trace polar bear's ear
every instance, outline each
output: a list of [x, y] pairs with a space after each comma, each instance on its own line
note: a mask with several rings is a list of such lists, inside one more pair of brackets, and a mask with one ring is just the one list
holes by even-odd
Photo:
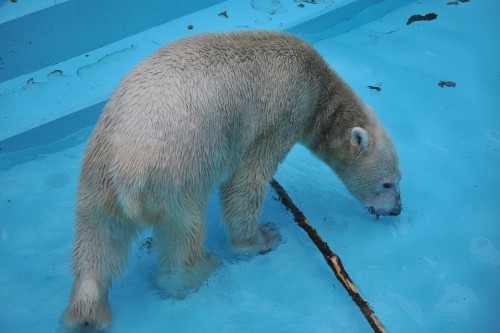
[[369, 138], [366, 130], [360, 127], [354, 127], [351, 132], [350, 141], [353, 146], [365, 148], [367, 147]]

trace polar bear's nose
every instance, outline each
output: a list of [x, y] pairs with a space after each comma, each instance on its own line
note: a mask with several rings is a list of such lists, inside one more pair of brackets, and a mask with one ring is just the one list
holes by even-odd
[[375, 215], [377, 219], [381, 216], [398, 216], [401, 212], [402, 208], [401, 205], [397, 205], [389, 209], [385, 208], [381, 208], [369, 207], [368, 208], [369, 213]]
[[374, 206], [368, 207], [368, 211], [372, 214], [373, 214], [378, 218], [385, 215], [392, 216], [397, 216], [401, 213], [402, 209], [401, 199], [400, 194], [398, 188], [395, 192], [394, 203], [393, 205], [380, 207]]
[[396, 199], [396, 202], [394, 206], [390, 211], [388, 215], [392, 216], [396, 216], [400, 214], [402, 210], [401, 198], [400, 195], [399, 191], [398, 191]]
[[394, 207], [390, 210], [388, 215], [391, 216], [398, 216], [401, 212], [402, 208], [401, 205], [399, 205]]

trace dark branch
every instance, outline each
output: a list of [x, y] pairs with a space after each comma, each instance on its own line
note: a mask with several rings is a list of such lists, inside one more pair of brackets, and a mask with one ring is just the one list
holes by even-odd
[[293, 202], [282, 186], [274, 179], [272, 179], [271, 184], [279, 196], [280, 200], [285, 207], [292, 212], [294, 219], [299, 226], [306, 231], [309, 236], [319, 250], [339, 281], [344, 287], [353, 300], [358, 306], [370, 325], [376, 333], [386, 332], [384, 327], [375, 314], [369, 305], [362, 297], [343, 266], [341, 261], [337, 254], [332, 251], [326, 242], [323, 241], [317, 232], [308, 222], [304, 215]]

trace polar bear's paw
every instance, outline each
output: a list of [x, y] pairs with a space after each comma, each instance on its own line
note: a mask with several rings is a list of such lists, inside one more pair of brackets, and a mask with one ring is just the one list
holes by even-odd
[[[99, 330], [106, 328], [110, 325], [112, 314], [107, 299], [103, 297], [98, 297], [98, 294], [91, 291], [94, 291], [88, 283], [82, 283], [82, 284], [77, 294], [73, 296], [63, 318], [64, 324], [68, 332], [75, 332]], [[97, 292], [97, 287], [93, 289]]]
[[259, 250], [259, 254], [265, 254], [277, 248], [282, 241], [282, 237], [277, 227], [270, 223], [259, 225], [259, 229], [261, 237], [261, 241], [259, 245], [260, 249]]
[[201, 288], [203, 284], [221, 263], [220, 259], [214, 255], [206, 253], [204, 258], [199, 263], [194, 266], [189, 266], [170, 270], [162, 272], [158, 275], [156, 283], [165, 297], [180, 300], [187, 298], [191, 294]]
[[277, 227], [271, 223], [259, 224], [257, 231], [251, 237], [246, 235], [231, 239], [232, 248], [235, 250], [235, 254], [240, 258], [250, 258], [257, 255], [265, 254], [277, 248], [281, 242], [282, 238]]

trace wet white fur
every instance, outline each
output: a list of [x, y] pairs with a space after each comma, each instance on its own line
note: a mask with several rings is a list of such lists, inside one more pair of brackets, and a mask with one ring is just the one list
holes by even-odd
[[[84, 158], [78, 193], [76, 236], [73, 259], [75, 280], [70, 300], [64, 319], [69, 326], [107, 327], [112, 319], [107, 299], [112, 278], [120, 274], [125, 264], [131, 238], [140, 227], [154, 227], [154, 242], [158, 249], [158, 284], [174, 297], [184, 297], [187, 289], [198, 288], [214, 264], [214, 260], [204, 252], [205, 212], [210, 191], [220, 187], [223, 215], [230, 241], [235, 248], [270, 247], [272, 232], [267, 231], [264, 238], [258, 222], [266, 187], [275, 170], [295, 143], [303, 143], [336, 171], [354, 195], [365, 204], [389, 208], [395, 205], [395, 193], [387, 194], [381, 203], [375, 189], [383, 182], [398, 183], [400, 176], [397, 156], [391, 141], [372, 111], [361, 102], [351, 90], [310, 46], [296, 38], [282, 33], [256, 31], [222, 34], [204, 34], [175, 42], [159, 50], [137, 66], [123, 79], [106, 106], [90, 139]], [[360, 140], [352, 140], [353, 127]]]

